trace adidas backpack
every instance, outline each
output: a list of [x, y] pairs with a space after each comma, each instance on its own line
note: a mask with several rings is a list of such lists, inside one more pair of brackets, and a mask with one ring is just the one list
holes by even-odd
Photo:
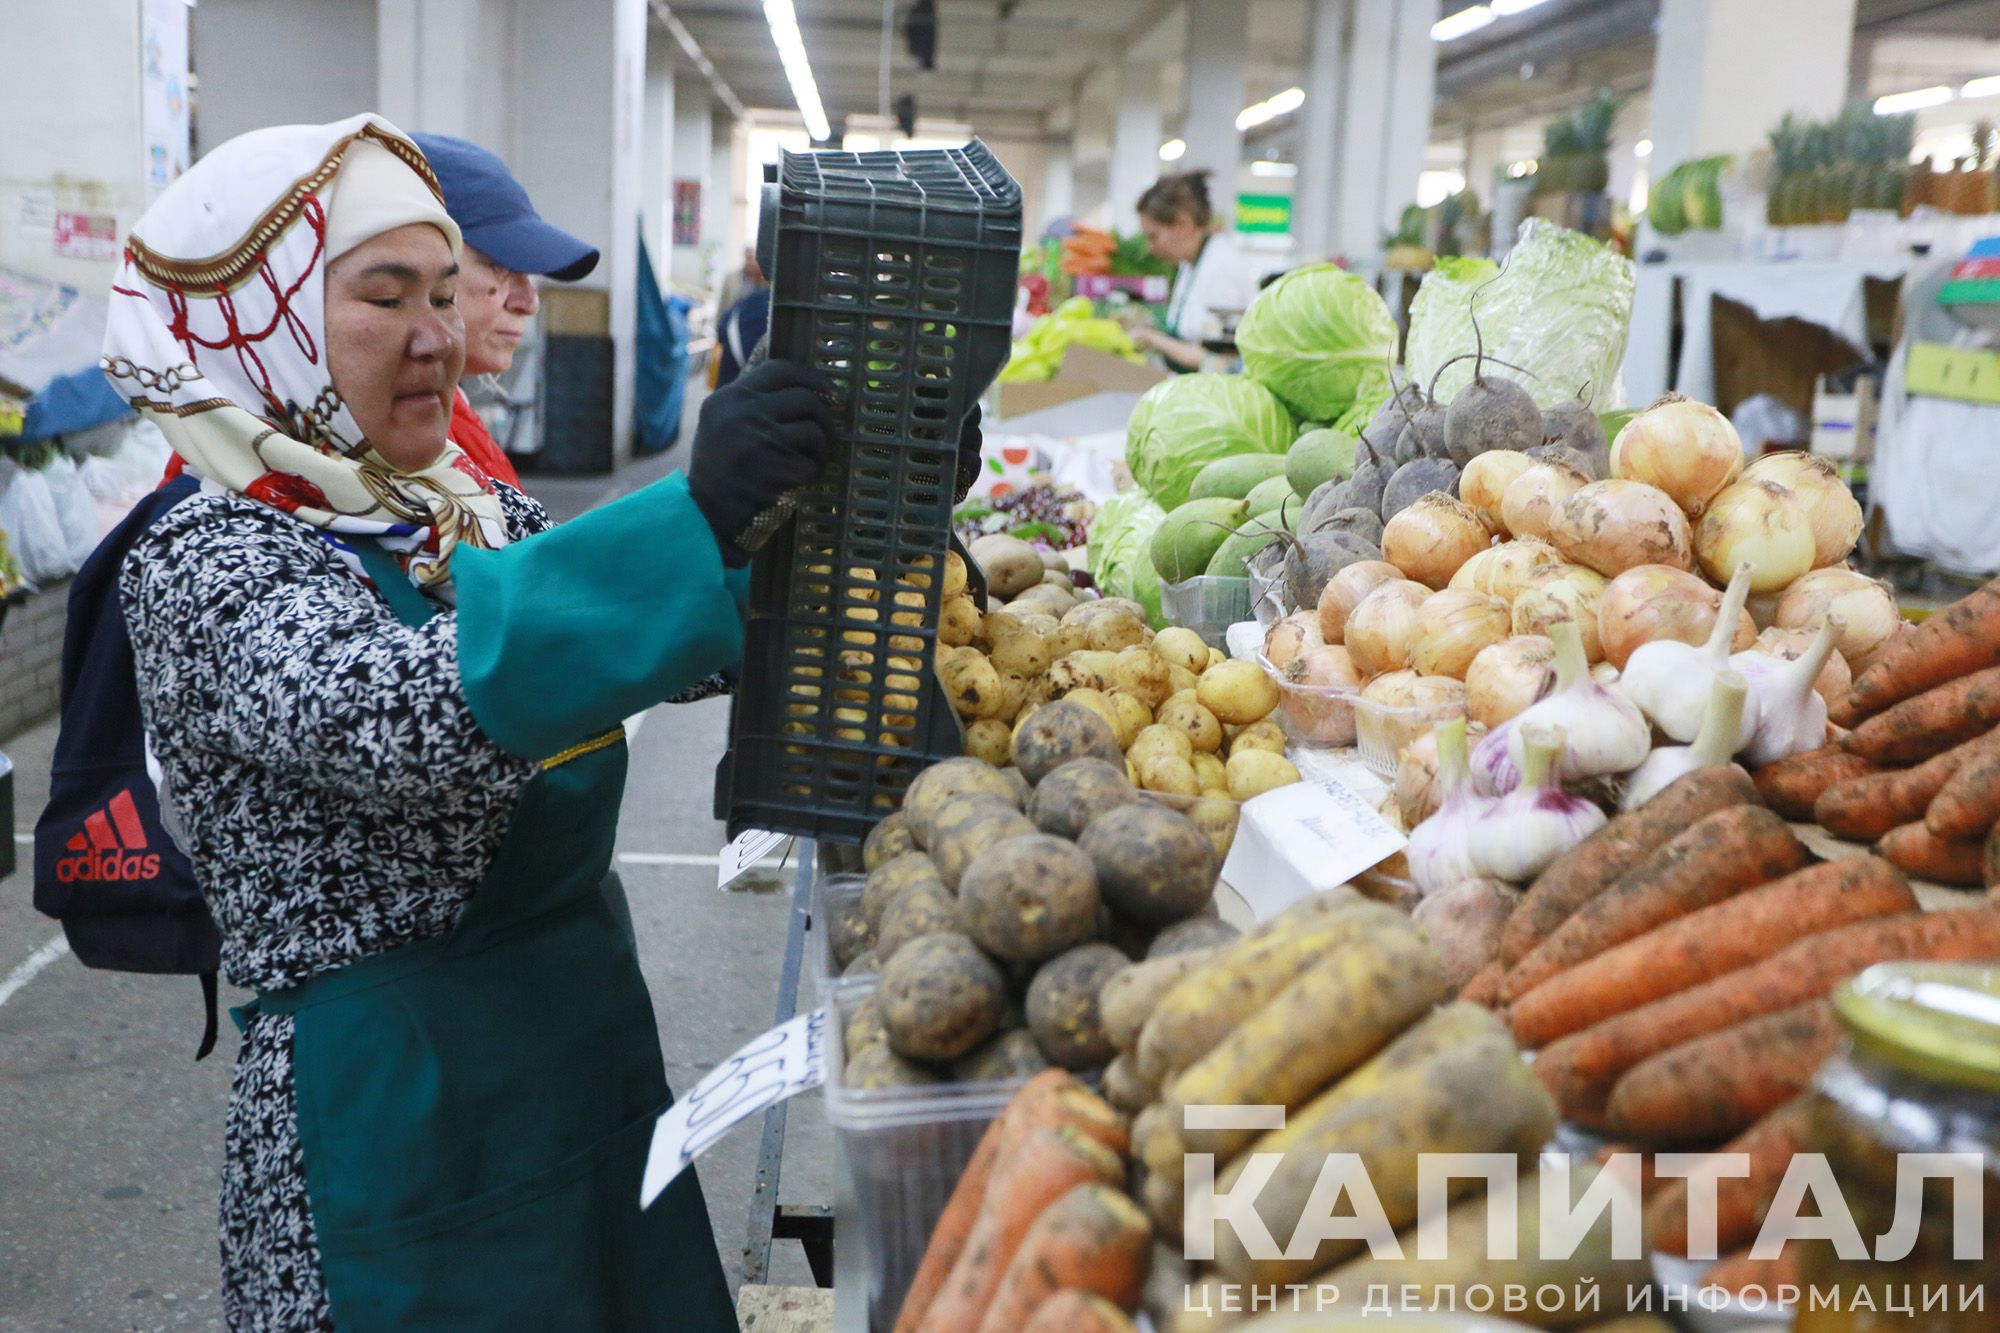
[[162, 825], [158, 796], [147, 765], [134, 662], [117, 586], [121, 565], [132, 545], [151, 524], [198, 489], [197, 478], [183, 474], [145, 497], [97, 547], [74, 578], [69, 593], [61, 669], [61, 714], [51, 773], [50, 798], [35, 827], [33, 902], [37, 910], [60, 921], [75, 957], [88, 967], [143, 973], [200, 976], [206, 1015], [197, 1060], [215, 1047], [220, 934], [195, 881], [191, 865]]

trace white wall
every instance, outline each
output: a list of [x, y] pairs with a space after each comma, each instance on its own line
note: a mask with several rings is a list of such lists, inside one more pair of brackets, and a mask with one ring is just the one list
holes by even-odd
[[1663, 0], [1655, 55], [1650, 135], [1655, 144], [1654, 163], [1661, 172], [1693, 157], [1742, 151], [1766, 144], [1768, 131], [1787, 110], [1822, 119], [1837, 113], [1846, 97], [1856, 0], [1761, 0], [1753, 6], [1738, 0]]
[[659, 280], [665, 283], [671, 256], [671, 189], [675, 83], [674, 44], [662, 34], [651, 33], [648, 41], [640, 144], [641, 164], [641, 208], [646, 241]]
[[74, 211], [114, 215], [121, 239], [146, 205], [140, 123], [139, 0], [72, 0], [62, 4], [8, 4], [4, 25], [8, 57], [0, 74], [0, 264], [102, 294], [109, 286], [115, 261], [60, 258], [54, 254], [53, 211]]
[[670, 230], [673, 181], [692, 180], [700, 185], [703, 203], [701, 211], [702, 243], [694, 246], [676, 245], [671, 248], [669, 271], [673, 282], [687, 289], [706, 287], [710, 278], [704, 251], [712, 237], [709, 221], [709, 196], [717, 189], [726, 189], [726, 182], [715, 182], [710, 179], [713, 166], [713, 94], [706, 82], [696, 76], [676, 78], [674, 86], [674, 126], [672, 144], [672, 173], [667, 196]]
[[377, 0], [203, 0], [190, 11], [191, 59], [199, 82], [195, 124], [196, 155], [247, 131], [276, 124], [325, 123], [377, 108]]

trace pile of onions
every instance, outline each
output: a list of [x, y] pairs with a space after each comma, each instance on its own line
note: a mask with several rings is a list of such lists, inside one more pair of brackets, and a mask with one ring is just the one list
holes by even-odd
[[1580, 565], [1559, 564], [1538, 568], [1512, 604], [1511, 632], [1516, 635], [1545, 636], [1557, 621], [1574, 621], [1579, 628], [1587, 661], [1593, 664], [1604, 659], [1598, 626], [1599, 606], [1608, 581], [1592, 570]]
[[1815, 543], [1814, 568], [1825, 568], [1844, 560], [1858, 540], [1864, 525], [1863, 510], [1832, 464], [1822, 458], [1795, 450], [1762, 456], [1745, 470], [1744, 480], [1769, 480], [1790, 491], [1807, 513]]
[[1420, 673], [1464, 679], [1474, 658], [1484, 649], [1505, 640], [1510, 634], [1510, 612], [1506, 601], [1471, 590], [1449, 589], [1432, 594], [1418, 608], [1418, 630], [1411, 657], [1412, 664]]
[[[1622, 672], [1632, 652], [1643, 643], [1655, 640], [1672, 640], [1697, 646], [1705, 643], [1713, 628], [1724, 593], [1684, 570], [1660, 566], [1637, 566], [1610, 580], [1600, 597], [1598, 611], [1598, 637], [1606, 660]], [[1747, 613], [1741, 613], [1731, 650], [1745, 648], [1755, 639], [1756, 631]]]
[[[1768, 628], [1758, 635], [1753, 645], [1755, 650], [1786, 661], [1796, 661], [1811, 651], [1817, 638], [1819, 620], [1812, 627]], [[1843, 653], [1836, 647], [1813, 682], [1813, 690], [1831, 707], [1845, 705], [1852, 681], [1852, 671]]]
[[1584, 564], [1609, 579], [1640, 565], [1663, 565], [1685, 570], [1693, 569], [1693, 537], [1685, 514], [1666, 493], [1648, 484], [1629, 480], [1609, 480], [1587, 484], [1562, 503], [1551, 521], [1547, 538], [1570, 563]]
[[1843, 624], [1834, 650], [1850, 663], [1868, 659], [1905, 624], [1887, 584], [1843, 567], [1813, 570], [1794, 581], [1779, 598], [1772, 623], [1775, 628], [1804, 631], [1815, 628], [1831, 615]]
[[1383, 582], [1365, 596], [1355, 608], [1345, 627], [1344, 644], [1355, 667], [1366, 677], [1402, 670], [1410, 666], [1418, 629], [1418, 609], [1431, 594], [1425, 586], [1405, 578]]
[[1501, 532], [1507, 532], [1503, 516], [1503, 496], [1509, 485], [1523, 473], [1535, 466], [1535, 460], [1518, 451], [1495, 449], [1475, 456], [1462, 471], [1459, 481], [1459, 498], [1482, 516], [1489, 526]]
[[1283, 670], [1306, 649], [1322, 646], [1323, 641], [1317, 615], [1313, 612], [1294, 612], [1273, 624], [1267, 633], [1264, 645], [1264, 657], [1275, 669]]
[[1474, 509], [1447, 495], [1433, 491], [1422, 496], [1387, 521], [1380, 543], [1384, 558], [1407, 577], [1440, 591], [1466, 562], [1489, 545], [1492, 536]]
[[1448, 586], [1457, 589], [1469, 589], [1511, 602], [1535, 571], [1545, 566], [1562, 563], [1560, 555], [1544, 541], [1532, 538], [1520, 538], [1499, 544], [1477, 554], [1465, 563], [1453, 577]]
[[1354, 609], [1364, 597], [1382, 583], [1403, 579], [1401, 571], [1385, 561], [1359, 561], [1346, 566], [1333, 575], [1323, 589], [1317, 607], [1321, 636], [1327, 644], [1344, 644], [1346, 624]]
[[1505, 529], [1516, 537], [1546, 538], [1555, 512], [1570, 496], [1590, 484], [1590, 478], [1575, 468], [1559, 461], [1543, 461], [1523, 470], [1506, 486], [1501, 502], [1501, 518]]
[[1744, 456], [1740, 438], [1729, 420], [1715, 407], [1671, 394], [1631, 419], [1620, 431], [1610, 449], [1610, 477], [1646, 483], [1662, 491], [1690, 517], [1699, 517], [1713, 498], [1736, 479], [1743, 469]]
[[1810, 515], [1790, 490], [1768, 479], [1747, 479], [1725, 489], [1713, 499], [1694, 532], [1694, 550], [1704, 572], [1717, 582], [1725, 582], [1740, 564], [1750, 564], [1752, 593], [1766, 593], [1782, 589], [1812, 569], [1817, 548]]
[[1303, 728], [1314, 740], [1327, 744], [1352, 744], [1355, 737], [1352, 692], [1358, 690], [1363, 682], [1346, 648], [1339, 646], [1322, 646], [1305, 650], [1283, 670], [1284, 679], [1292, 685], [1313, 688], [1288, 692], [1283, 700], [1286, 713], [1292, 724]]
[[1448, 677], [1428, 676], [1406, 669], [1386, 673], [1371, 681], [1362, 691], [1362, 698], [1388, 707], [1431, 708], [1451, 705], [1463, 707], [1467, 691], [1464, 682]]
[[1552, 685], [1555, 675], [1555, 652], [1552, 640], [1542, 635], [1517, 635], [1480, 651], [1466, 674], [1468, 718], [1491, 729], [1511, 718], [1542, 697]]

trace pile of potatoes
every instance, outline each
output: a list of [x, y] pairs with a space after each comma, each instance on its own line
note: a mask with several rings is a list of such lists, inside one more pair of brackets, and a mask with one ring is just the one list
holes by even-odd
[[[1123, 599], [1078, 599], [1065, 583], [1038, 582], [1000, 608], [981, 615], [960, 578], [949, 574], [939, 636], [938, 671], [951, 703], [966, 723], [965, 753], [1000, 768], [1011, 764], [1024, 723], [1042, 707], [1060, 699], [1083, 705], [1111, 727], [1128, 781], [1146, 790], [1185, 797], [1222, 796], [1238, 802], [1299, 780], [1298, 770], [1284, 757], [1285, 734], [1270, 716], [1281, 700], [1277, 684], [1255, 663], [1232, 660], [1210, 647], [1192, 630], [1172, 627], [1155, 634], [1138, 603]], [[1019, 585], [997, 581], [985, 566], [989, 591]]]
[[1108, 723], [1080, 703], [1054, 702], [1041, 709], [1016, 738], [1018, 763], [1004, 770], [968, 756], [934, 765], [913, 782], [901, 810], [878, 823], [863, 848], [867, 877], [859, 901], [825, 923], [843, 977], [877, 976], [875, 991], [845, 1013], [843, 1082], [859, 1090], [1022, 1078], [1053, 1064], [1075, 1070], [1101, 1069], [1115, 1054], [1097, 1004], [1103, 988], [1142, 959], [1164, 958], [1236, 937], [1212, 911], [1213, 890], [1236, 823], [1234, 803], [1196, 797], [1184, 811], [1134, 788]]

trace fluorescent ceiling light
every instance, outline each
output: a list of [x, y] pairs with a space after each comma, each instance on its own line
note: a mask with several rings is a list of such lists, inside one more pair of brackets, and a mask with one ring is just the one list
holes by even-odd
[[1495, 14], [1502, 16], [1510, 16], [1533, 8], [1544, 2], [1544, 0], [1493, 0], [1491, 7]]
[[1158, 151], [1160, 160], [1169, 162], [1176, 161], [1184, 155], [1187, 149], [1187, 144], [1183, 139], [1178, 138], [1165, 142]]
[[1270, 160], [1255, 160], [1250, 163], [1250, 171], [1254, 176], [1265, 177], [1292, 177], [1297, 175], [1298, 169], [1297, 164]]
[[1878, 97], [1873, 104], [1874, 114], [1891, 114], [1941, 105], [1954, 99], [1955, 95], [1953, 89], [1945, 85], [1937, 85], [1929, 87]]
[[1643, 138], [1635, 144], [1633, 152], [1636, 157], [1643, 158], [1649, 157], [1652, 153], [1654, 148], [1653, 141], [1649, 138]]
[[2000, 75], [1991, 75], [1970, 80], [1960, 86], [1958, 95], [1962, 98], [1979, 98], [2000, 96]]
[[1430, 31], [1434, 42], [1449, 42], [1486, 26], [1494, 21], [1496, 16], [1493, 10], [1484, 4], [1478, 4], [1456, 12], [1434, 23]]
[[1303, 88], [1294, 86], [1243, 109], [1236, 118], [1235, 126], [1240, 131], [1265, 123], [1276, 117], [1298, 109], [1306, 101]]
[[811, 71], [792, 0], [763, 0], [763, 9], [795, 100], [808, 132], [814, 140], [824, 141], [830, 137], [831, 128]]

